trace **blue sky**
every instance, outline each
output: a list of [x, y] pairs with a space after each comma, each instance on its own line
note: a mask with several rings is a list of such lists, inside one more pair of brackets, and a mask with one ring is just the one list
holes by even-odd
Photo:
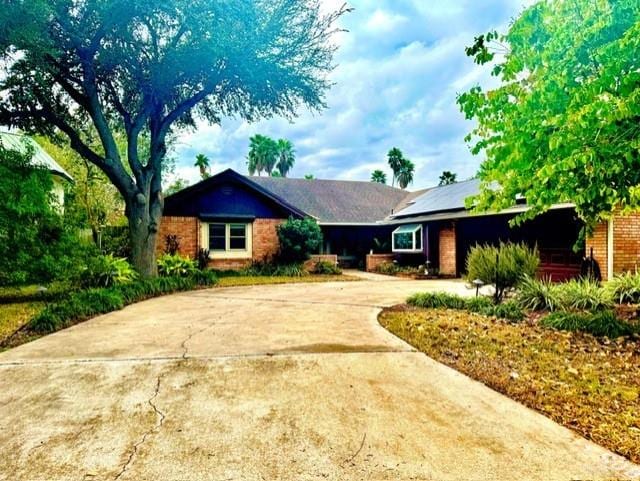
[[[472, 126], [457, 109], [456, 95], [479, 83], [485, 85], [490, 82], [484, 69], [478, 67], [464, 54], [464, 48], [472, 43], [474, 36], [492, 29], [505, 30], [509, 23], [522, 9], [527, 0], [456, 0], [440, 1], [418, 0], [352, 0], [349, 4], [355, 10], [341, 19], [340, 26], [348, 30], [337, 38], [339, 49], [336, 56], [337, 69], [330, 76], [335, 85], [327, 95], [328, 108], [318, 115], [302, 110], [292, 122], [282, 119], [272, 119], [252, 124], [225, 118], [220, 125], [200, 125], [196, 130], [179, 136], [175, 151], [177, 162], [176, 175], [194, 182], [198, 180], [197, 168], [192, 167], [196, 153], [205, 153], [211, 160], [213, 173], [229, 167], [245, 173], [249, 137], [256, 133], [290, 139], [296, 148], [297, 162], [290, 176], [299, 178], [310, 172], [318, 178], [368, 180], [373, 169], [389, 170], [384, 159], [390, 147], [399, 147], [416, 165], [415, 181], [410, 190], [434, 185], [443, 170], [455, 171], [461, 180], [474, 175], [481, 159], [470, 154], [463, 138]], [[325, 0], [325, 8], [337, 8], [342, 2], [338, 0]]]

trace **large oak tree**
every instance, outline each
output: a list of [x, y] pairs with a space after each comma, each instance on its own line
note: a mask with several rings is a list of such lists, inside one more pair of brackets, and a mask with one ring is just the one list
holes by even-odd
[[609, 216], [615, 209], [634, 209], [640, 205], [640, 5], [637, 0], [545, 0], [528, 7], [514, 22], [504, 36], [494, 32], [480, 36], [467, 52], [479, 64], [485, 64], [499, 80], [499, 86], [488, 90], [475, 87], [459, 97], [459, 103], [467, 118], [477, 120], [477, 126], [469, 136], [473, 152], [487, 155], [479, 174], [484, 186], [483, 192], [475, 201], [479, 209], [499, 209], [512, 206], [517, 195], [523, 195], [532, 207], [521, 219], [538, 215], [555, 203], [574, 202], [578, 213], [590, 225]]
[[[184, 128], [193, 127], [198, 118], [215, 124], [225, 116], [236, 116], [250, 121], [274, 115], [292, 116], [300, 106], [322, 109], [335, 47], [331, 37], [336, 30], [335, 21], [347, 8], [323, 15], [318, 0], [0, 0], [0, 47], [4, 71], [0, 78], [0, 123], [51, 136], [66, 136], [74, 150], [102, 170], [124, 198], [129, 222], [133, 263], [138, 271], [147, 277], [156, 273], [154, 248], [163, 207], [161, 175], [167, 148], [167, 137]], [[118, 132], [126, 137], [126, 154], [120, 153], [116, 140]]]

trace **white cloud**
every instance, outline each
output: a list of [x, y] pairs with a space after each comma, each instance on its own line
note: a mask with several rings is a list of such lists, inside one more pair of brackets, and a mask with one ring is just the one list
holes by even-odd
[[[416, 164], [415, 188], [426, 187], [436, 182], [442, 170], [453, 170], [465, 179], [476, 172], [480, 159], [471, 156], [462, 138], [474, 125], [465, 120], [456, 103], [456, 95], [477, 83], [491, 82], [486, 69], [480, 68], [465, 56], [464, 49], [480, 33], [493, 29], [504, 30], [510, 19], [520, 12], [526, 0], [507, 0], [428, 2], [421, 0], [354, 0], [349, 3], [356, 9], [342, 19], [342, 26], [349, 31], [339, 38], [340, 47], [336, 59], [338, 66], [331, 76], [336, 85], [327, 95], [328, 109], [317, 116], [303, 110], [293, 123], [283, 119], [273, 119], [252, 124], [232, 119], [224, 119], [221, 126], [201, 126], [195, 131], [182, 136], [176, 150], [184, 177], [197, 179], [197, 170], [192, 166], [195, 155], [201, 152], [208, 155], [216, 169], [230, 167], [245, 173], [249, 137], [257, 132], [276, 137], [286, 137], [293, 142], [297, 151], [297, 161], [291, 175], [300, 177], [310, 172], [321, 178], [369, 179], [372, 170], [386, 167], [386, 153], [393, 145], [401, 148]], [[327, 0], [322, 5], [326, 11], [338, 8], [342, 0]]]

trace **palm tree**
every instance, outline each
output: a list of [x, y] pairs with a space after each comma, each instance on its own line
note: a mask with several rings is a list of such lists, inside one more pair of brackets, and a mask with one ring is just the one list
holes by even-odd
[[398, 173], [397, 177], [400, 188], [404, 189], [413, 182], [415, 166], [412, 161], [408, 159], [404, 159]]
[[283, 139], [279, 139], [276, 143], [277, 162], [276, 167], [281, 177], [286, 177], [289, 172], [293, 166], [295, 162], [295, 151], [292, 144], [289, 140]]
[[395, 147], [393, 147], [388, 153], [388, 163], [393, 173], [392, 182], [392, 187], [394, 184], [396, 179], [398, 179], [398, 175], [404, 159], [404, 156], [401, 150]]
[[386, 184], [386, 174], [381, 170], [374, 170], [371, 175], [371, 182], [383, 184]]
[[203, 180], [209, 177], [208, 169], [210, 165], [210, 161], [208, 157], [203, 154], [197, 154], [194, 166], [199, 167], [201, 177]]
[[449, 171], [443, 171], [440, 177], [439, 178], [439, 186], [448, 185], [452, 184], [457, 182], [457, 174], [453, 173]]
[[259, 134], [257, 134], [250, 138], [250, 142], [248, 158], [248, 168], [250, 175], [254, 175], [257, 171], [259, 177], [263, 171], [270, 175], [273, 170], [277, 160], [277, 143], [269, 137]]

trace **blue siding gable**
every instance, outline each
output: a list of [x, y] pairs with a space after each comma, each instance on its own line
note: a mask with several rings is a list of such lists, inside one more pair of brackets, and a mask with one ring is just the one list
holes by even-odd
[[300, 213], [287, 208], [287, 206], [263, 192], [237, 174], [225, 172], [168, 197], [165, 201], [164, 216], [215, 218], [287, 218], [291, 216], [300, 217]]

